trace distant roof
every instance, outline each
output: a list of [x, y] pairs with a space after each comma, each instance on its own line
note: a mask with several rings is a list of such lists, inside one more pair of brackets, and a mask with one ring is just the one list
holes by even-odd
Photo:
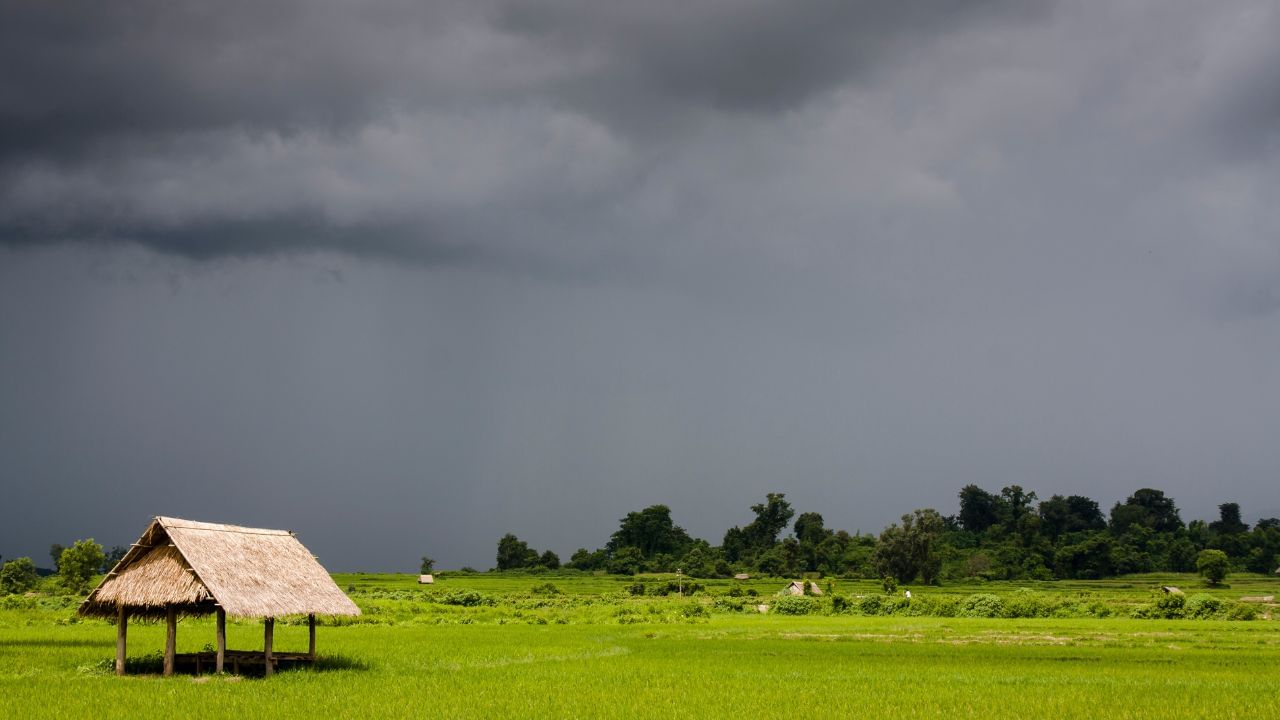
[[278, 617], [303, 614], [360, 615], [360, 609], [345, 595], [311, 553], [288, 531], [199, 522], [167, 517], [156, 517], [139, 539], [79, 608], [79, 614], [113, 618], [119, 605], [125, 605], [133, 615], [160, 616], [172, 605], [184, 614], [207, 614], [220, 607], [229, 615], [244, 617]]

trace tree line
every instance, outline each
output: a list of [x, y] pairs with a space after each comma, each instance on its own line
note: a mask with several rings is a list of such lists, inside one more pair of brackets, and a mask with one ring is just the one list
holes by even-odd
[[41, 585], [41, 575], [52, 574], [57, 584], [67, 591], [79, 594], [87, 592], [94, 578], [99, 574], [108, 572], [127, 553], [127, 548], [118, 545], [105, 552], [102, 546], [90, 538], [76, 541], [70, 547], [54, 543], [50, 548], [50, 556], [54, 566], [52, 572], [38, 568], [29, 557], [21, 557], [9, 560], [0, 565], [0, 595], [22, 593], [32, 591]]
[[[974, 579], [1010, 580], [1095, 579], [1142, 572], [1192, 572], [1213, 566], [1214, 571], [1280, 572], [1280, 519], [1264, 518], [1251, 527], [1243, 521], [1238, 503], [1221, 503], [1218, 520], [1184, 522], [1173, 499], [1158, 489], [1140, 488], [1105, 514], [1096, 501], [1080, 495], [1053, 495], [1045, 500], [1015, 484], [994, 492], [968, 484], [958, 492], [958, 513], [946, 516], [931, 508], [913, 510], [875, 535], [828, 528], [820, 512], [797, 513], [783, 493], [768, 493], [764, 501], [751, 506], [752, 520], [726, 530], [719, 545], [694, 537], [673, 522], [669, 506], [658, 504], [627, 514], [602, 548], [576, 550], [562, 567], [619, 574], [678, 571], [699, 578], [727, 577], [742, 572], [788, 577], [806, 573], [861, 578], [880, 578], [897, 583]], [[510, 532], [499, 540], [496, 570], [559, 568], [562, 562], [553, 551], [539, 552]]]

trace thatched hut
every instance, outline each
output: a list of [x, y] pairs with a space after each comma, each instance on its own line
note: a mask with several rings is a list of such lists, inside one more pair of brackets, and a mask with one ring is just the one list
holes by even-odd
[[800, 596], [807, 595], [820, 596], [824, 594], [817, 584], [811, 581], [805, 580], [803, 581], [793, 581], [777, 594], [780, 595], [785, 595]]
[[[229, 656], [236, 672], [241, 664], [262, 666], [269, 676], [280, 661], [307, 662], [315, 660], [315, 615], [360, 615], [360, 609], [341, 591], [321, 565], [291, 532], [198, 522], [157, 516], [138, 540], [79, 607], [80, 615], [116, 619], [118, 631], [116, 673], [124, 674], [128, 617], [165, 618], [168, 628], [164, 661], [164, 675], [171, 675], [179, 659], [175, 652], [177, 616], [217, 615], [217, 650], [206, 659], [203, 652], [180, 658], [200, 671], [205, 661], [212, 661], [215, 671], [222, 672]], [[307, 615], [309, 619], [309, 649], [307, 653], [274, 653], [272, 645], [275, 617]], [[225, 617], [264, 618], [264, 651], [227, 651], [225, 639]]]

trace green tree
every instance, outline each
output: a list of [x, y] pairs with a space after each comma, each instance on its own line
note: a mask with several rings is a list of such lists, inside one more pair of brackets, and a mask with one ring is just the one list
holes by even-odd
[[90, 582], [103, 563], [105, 556], [101, 545], [90, 538], [76, 541], [72, 546], [63, 550], [58, 563], [60, 580], [67, 589], [77, 593], [87, 592]]
[[612, 554], [624, 547], [633, 547], [639, 550], [643, 558], [649, 559], [659, 554], [682, 554], [691, 543], [692, 539], [685, 530], [672, 522], [670, 507], [658, 504], [646, 508], [638, 512], [632, 512], [620, 520], [620, 527], [611, 537], [606, 547]]
[[1249, 529], [1248, 525], [1242, 521], [1240, 508], [1237, 503], [1224, 503], [1219, 506], [1220, 516], [1219, 520], [1209, 523], [1209, 528], [1212, 532], [1222, 535], [1237, 535], [1247, 533]]
[[1201, 551], [1197, 557], [1196, 566], [1198, 573], [1202, 576], [1212, 585], [1219, 585], [1227, 575], [1230, 569], [1229, 559], [1225, 552], [1219, 550], [1210, 549]]
[[1117, 503], [1113, 508], [1111, 514], [1111, 527], [1114, 534], [1123, 534], [1133, 527], [1139, 525], [1160, 533], [1175, 532], [1183, 528], [1178, 510], [1172, 498], [1167, 498], [1162, 491], [1149, 488], [1136, 490], [1124, 503]]
[[420, 568], [420, 574], [428, 574], [432, 573], [435, 561], [434, 559], [424, 555], [421, 559]]
[[625, 546], [609, 558], [607, 568], [610, 573], [619, 574], [634, 575], [642, 569], [644, 559], [639, 549], [633, 546]]
[[118, 545], [113, 547], [108, 551], [106, 551], [103, 563], [100, 569], [101, 573], [107, 573], [124, 558], [128, 551], [127, 547]]
[[29, 557], [21, 557], [5, 562], [0, 569], [0, 594], [18, 594], [30, 591], [37, 585], [39, 578], [34, 564]]
[[816, 512], [807, 512], [799, 515], [793, 526], [795, 537], [800, 543], [816, 546], [833, 533], [824, 527], [824, 519], [822, 515]]
[[883, 531], [876, 545], [874, 557], [875, 565], [882, 577], [892, 577], [900, 583], [912, 582], [919, 575], [926, 584], [936, 582], [941, 569], [941, 559], [938, 549], [938, 540], [947, 527], [941, 515], [932, 509], [919, 509], [901, 517], [901, 525], [893, 524]]
[[538, 564], [548, 569], [559, 569], [561, 564], [560, 560], [557, 554], [551, 550], [547, 550], [540, 556]]
[[765, 503], [753, 505], [751, 508], [757, 517], [742, 530], [750, 547], [756, 550], [767, 550], [777, 543], [779, 534], [786, 528], [794, 514], [794, 510], [785, 499], [785, 493], [768, 493]]
[[1106, 521], [1096, 501], [1086, 497], [1075, 495], [1070, 496], [1054, 495], [1049, 499], [1041, 502], [1038, 509], [1042, 531], [1050, 540], [1057, 540], [1061, 535], [1082, 532], [1101, 530], [1106, 527]]
[[960, 507], [958, 518], [960, 525], [967, 531], [980, 534], [1000, 521], [1000, 503], [998, 497], [970, 483], [959, 491]]
[[538, 559], [538, 553], [512, 533], [508, 533], [499, 539], [496, 561], [498, 570], [518, 569], [532, 566], [536, 564]]
[[567, 567], [585, 571], [601, 570], [606, 568], [608, 561], [608, 554], [606, 550], [598, 548], [595, 552], [589, 551], [585, 548], [580, 548], [571, 555], [570, 561], [565, 565]]
[[60, 571], [60, 564], [62, 553], [66, 548], [62, 544], [55, 543], [50, 546], [50, 556], [52, 560], [55, 572]]

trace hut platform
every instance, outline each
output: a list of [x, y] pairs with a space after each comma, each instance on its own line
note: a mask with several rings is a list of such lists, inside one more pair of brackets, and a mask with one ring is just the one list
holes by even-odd
[[[224, 670], [233, 674], [266, 674], [266, 658], [264, 650], [235, 650], [227, 649], [225, 653]], [[175, 655], [175, 671], [179, 673], [188, 673], [198, 675], [215, 672], [216, 663], [216, 651], [208, 651], [193, 653], [180, 653]], [[272, 670], [286, 669], [314, 664], [316, 658], [313, 654], [302, 652], [272, 652]]]

